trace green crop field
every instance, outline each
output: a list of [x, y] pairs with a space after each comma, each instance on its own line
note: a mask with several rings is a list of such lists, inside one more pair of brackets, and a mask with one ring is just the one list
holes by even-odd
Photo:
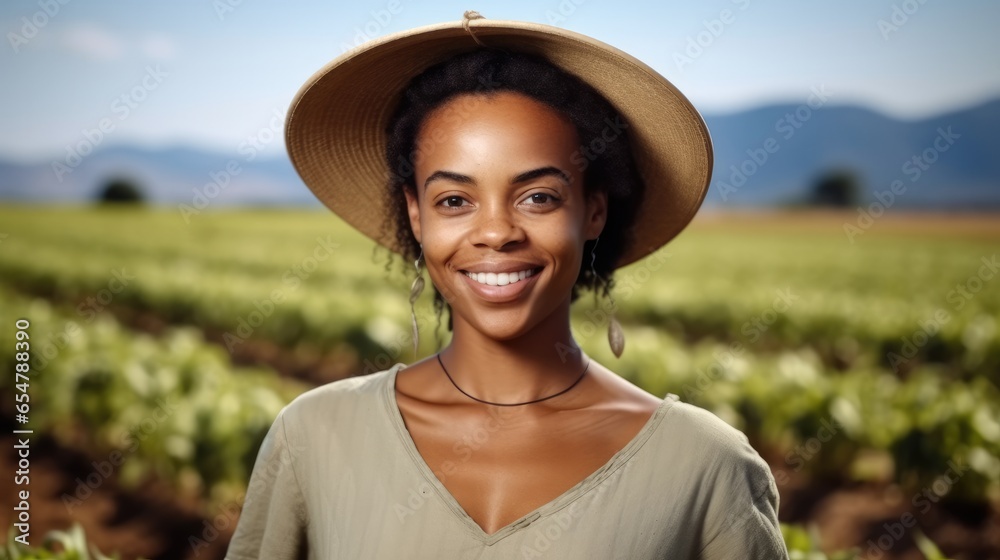
[[[614, 295], [626, 336], [625, 353], [617, 360], [606, 346], [606, 303], [586, 293], [573, 307], [573, 328], [579, 342], [592, 357], [657, 396], [672, 392], [743, 430], [772, 468], [781, 492], [787, 542], [803, 554], [812, 546], [846, 559], [866, 550], [881, 521], [912, 511], [922, 530], [909, 537], [912, 547], [955, 549], [972, 558], [1000, 551], [988, 534], [1000, 521], [1000, 236], [994, 218], [886, 218], [853, 238], [844, 233], [851, 214], [721, 216], [701, 218], [666, 248], [617, 272]], [[137, 423], [170, 398], [181, 403], [148, 440], [130, 452], [119, 473], [122, 484], [140, 491], [142, 481], [154, 477], [193, 500], [206, 518], [238, 497], [263, 435], [280, 406], [312, 385], [413, 361], [407, 299], [410, 267], [397, 262], [387, 270], [387, 254], [325, 211], [260, 210], [202, 213], [187, 223], [176, 210], [99, 209], [5, 206], [0, 207], [1, 358], [11, 372], [15, 367], [15, 319], [26, 318], [32, 323], [32, 423], [64, 445], [101, 457], [126, 447]], [[826, 523], [835, 505], [861, 491], [880, 500], [882, 515], [851, 525]], [[427, 290], [419, 303], [420, 358], [435, 351], [435, 318]], [[9, 374], [2, 383], [4, 416], [12, 418], [16, 378]], [[916, 498], [934, 488], [931, 512], [923, 516]]]

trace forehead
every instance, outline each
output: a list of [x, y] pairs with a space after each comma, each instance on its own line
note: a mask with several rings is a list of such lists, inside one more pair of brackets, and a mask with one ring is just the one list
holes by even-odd
[[579, 150], [577, 130], [570, 119], [550, 106], [521, 93], [502, 91], [488, 96], [480, 94], [462, 94], [451, 99], [427, 115], [418, 132], [415, 148], [421, 155], [416, 161], [417, 168], [427, 173], [438, 167], [462, 165], [466, 168], [483, 166], [524, 167], [532, 164], [558, 164], [574, 176], [573, 154]]
[[430, 112], [427, 120], [441, 117], [448, 113], [465, 118], [472, 117], [481, 112], [499, 111], [509, 113], [517, 112], [539, 116], [544, 115], [570, 124], [569, 120], [556, 109], [537, 99], [522, 92], [509, 90], [498, 90], [487, 92], [466, 92], [458, 93], [441, 104]]

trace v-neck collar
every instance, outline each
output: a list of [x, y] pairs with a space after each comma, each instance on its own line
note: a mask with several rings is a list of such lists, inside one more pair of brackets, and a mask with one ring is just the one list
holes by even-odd
[[383, 402], [389, 414], [390, 421], [407, 453], [420, 473], [437, 492], [461, 524], [478, 540], [487, 545], [491, 545], [528, 525], [539, 518], [563, 507], [598, 486], [601, 481], [630, 459], [657, 428], [666, 412], [680, 397], [669, 392], [638, 433], [603, 465], [572, 487], [555, 498], [490, 534], [486, 533], [471, 517], [438, 478], [420, 454], [405, 424], [395, 396], [395, 380], [399, 371], [407, 366], [403, 363], [397, 363], [389, 369], [384, 379], [381, 393]]

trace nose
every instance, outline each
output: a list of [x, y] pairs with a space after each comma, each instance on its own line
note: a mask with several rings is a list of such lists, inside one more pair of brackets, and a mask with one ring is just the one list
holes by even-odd
[[525, 232], [519, 222], [519, 218], [515, 210], [507, 204], [499, 202], [484, 203], [476, 213], [476, 221], [473, 231], [470, 236], [470, 241], [476, 245], [484, 245], [499, 250], [511, 243], [523, 242], [525, 238]]

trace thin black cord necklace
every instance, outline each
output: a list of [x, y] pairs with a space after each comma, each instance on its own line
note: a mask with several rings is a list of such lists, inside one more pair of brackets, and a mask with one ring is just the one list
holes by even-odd
[[439, 351], [436, 355], [438, 361], [446, 375], [453, 385], [462, 393], [472, 399], [482, 403], [498, 406], [517, 406], [539, 402], [552, 398], [567, 392], [580, 382], [589, 367], [591, 361], [588, 357], [587, 363], [583, 370], [578, 377], [570, 386], [563, 390], [547, 397], [521, 403], [512, 403], [508, 404], [502, 403], [496, 403], [479, 399], [463, 391], [454, 381], [448, 372], [441, 360]]

